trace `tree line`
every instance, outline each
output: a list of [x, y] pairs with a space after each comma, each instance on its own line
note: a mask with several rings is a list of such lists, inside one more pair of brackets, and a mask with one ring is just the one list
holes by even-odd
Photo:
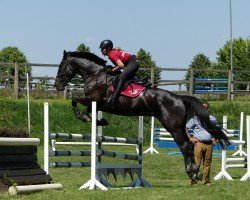
[[[202, 53], [199, 53], [192, 58], [191, 64], [187, 67], [189, 69], [185, 75], [184, 79], [189, 80], [190, 76], [190, 69], [219, 69], [228, 70], [231, 68], [230, 41], [227, 41], [224, 46], [217, 51], [217, 56], [216, 61], [211, 61], [207, 56]], [[243, 39], [242, 37], [233, 40], [233, 70], [245, 70], [246, 73], [237, 73], [233, 79], [244, 81], [250, 81], [250, 37]], [[13, 62], [23, 63], [27, 63], [28, 60], [24, 53], [16, 47], [9, 46], [4, 48], [0, 51], [0, 62], [15, 63]], [[141, 48], [136, 54], [140, 65], [143, 68], [154, 68], [155, 83], [159, 82], [161, 74], [160, 68], [153, 59], [151, 53]], [[221, 73], [215, 72], [205, 72], [199, 71], [194, 74], [194, 78], [227, 78], [227, 75]], [[14, 65], [8, 66], [4, 65], [0, 65], [0, 76], [14, 76]], [[19, 76], [24, 76], [28, 72], [31, 76], [32, 72], [32, 69], [22, 64], [19, 71]], [[84, 52], [92, 52], [90, 48], [83, 43], [76, 48], [77, 51]], [[137, 76], [142, 77], [146, 77], [150, 78], [151, 72], [150, 70], [142, 70], [138, 72]], [[238, 87], [244, 87], [246, 86], [240, 85]]]
[[[194, 75], [195, 78], [223, 78], [227, 79], [229, 75], [224, 73], [213, 71], [214, 69], [231, 70], [231, 54], [230, 41], [227, 41], [225, 45], [217, 51], [217, 56], [214, 62], [210, 61], [208, 57], [202, 53], [197, 54], [193, 59], [185, 76], [185, 80], [189, 80], [190, 76], [190, 69], [208, 69], [212, 70], [208, 72], [200, 71], [196, 71]], [[233, 55], [233, 63], [232, 61], [233, 67], [234, 75], [233, 79], [237, 81], [250, 81], [250, 37], [244, 39], [240, 37], [240, 38], [233, 40], [233, 49], [232, 47]], [[244, 84], [237, 84], [234, 89], [241, 89], [245, 90], [247, 86]]]

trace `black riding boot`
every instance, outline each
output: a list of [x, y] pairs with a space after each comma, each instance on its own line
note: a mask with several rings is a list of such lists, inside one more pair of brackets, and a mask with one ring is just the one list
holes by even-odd
[[112, 96], [108, 99], [107, 103], [108, 102], [110, 107], [113, 108], [115, 108], [117, 106], [119, 97], [118, 95], [113, 95], [115, 94], [111, 95]]
[[115, 109], [118, 103], [119, 98], [121, 89], [122, 89], [122, 84], [120, 83], [118, 83], [118, 85], [116, 89], [109, 99], [108, 100], [107, 102], [109, 103], [110, 107], [114, 109], [114, 107]]

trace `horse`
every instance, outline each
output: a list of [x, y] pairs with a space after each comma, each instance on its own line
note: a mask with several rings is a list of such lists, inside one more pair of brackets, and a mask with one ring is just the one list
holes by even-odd
[[[111, 86], [115, 76], [106, 73], [106, 61], [92, 53], [68, 52], [64, 50], [63, 57], [59, 66], [56, 78], [55, 79], [55, 88], [59, 91], [63, 91], [72, 78], [78, 74], [82, 77], [84, 84], [85, 97], [80, 97], [72, 99], [72, 103], [73, 109], [77, 118], [85, 122], [90, 122], [91, 102], [96, 101], [98, 110], [117, 115], [132, 116], [153, 116], [159, 120], [164, 128], [170, 133], [179, 147], [183, 155], [184, 159], [185, 171], [191, 180], [202, 180], [202, 174], [199, 168], [195, 163], [194, 159], [193, 146], [190, 142], [185, 131], [186, 124], [188, 120], [195, 116], [198, 118], [202, 126], [211, 133], [213, 137], [219, 140], [223, 148], [230, 144], [228, 139], [220, 126], [216, 126], [210, 121], [208, 112], [204, 107], [201, 101], [192, 96], [179, 95], [165, 90], [153, 87], [145, 88], [136, 98], [131, 98], [121, 95], [119, 98], [118, 105], [112, 109], [107, 103], [107, 99], [111, 96], [112, 92]], [[87, 107], [87, 110], [82, 113], [76, 105], [79, 103]]]

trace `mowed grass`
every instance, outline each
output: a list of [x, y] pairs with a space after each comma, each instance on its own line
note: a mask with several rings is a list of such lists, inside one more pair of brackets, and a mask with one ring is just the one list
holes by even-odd
[[[216, 181], [212, 180], [212, 187], [205, 187], [202, 182], [194, 186], [190, 186], [190, 182], [185, 172], [184, 168], [183, 157], [180, 155], [169, 155], [168, 152], [177, 151], [179, 149], [158, 149], [161, 154], [143, 154], [143, 177], [153, 184], [153, 188], [125, 189], [112, 189], [107, 191], [95, 190], [90, 190], [86, 189], [82, 190], [78, 190], [78, 188], [90, 179], [90, 168], [50, 168], [50, 173], [56, 183], [61, 183], [63, 186], [63, 190], [58, 191], [52, 190], [39, 192], [27, 195], [10, 196], [6, 194], [0, 194], [0, 199], [23, 199], [27, 200], [62, 199], [70, 200], [85, 199], [103, 200], [122, 199], [141, 199], [145, 200], [166, 199], [225, 199], [250, 199], [250, 181], [242, 182], [239, 179], [246, 173], [246, 169], [229, 169], [228, 172], [236, 179], [233, 181], [224, 180]], [[220, 170], [220, 163], [221, 161], [219, 156], [214, 156], [211, 177], [214, 177]], [[112, 176], [110, 176], [110, 182], [116, 185], [123, 185], [130, 182], [129, 174], [124, 182], [123, 179], [119, 174], [117, 184]], [[129, 153], [134, 152], [134, 147], [106, 147], [107, 150], [116, 150]], [[87, 161], [89, 158], [55, 157], [50, 160], [64, 161], [69, 160]], [[103, 161], [115, 163], [124, 162], [124, 160], [115, 158], [104, 158]], [[39, 163], [43, 166], [43, 149], [40, 145], [39, 150]], [[73, 146], [67, 146], [62, 149], [73, 149]]]

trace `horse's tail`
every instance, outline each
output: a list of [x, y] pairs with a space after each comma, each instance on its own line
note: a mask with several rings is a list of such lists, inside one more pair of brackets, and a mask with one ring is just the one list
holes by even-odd
[[208, 110], [203, 106], [202, 102], [197, 99], [197, 98], [189, 96], [183, 96], [181, 97], [186, 109], [186, 123], [192, 118], [195, 116], [199, 119], [200, 122], [202, 127], [208, 131], [213, 137], [219, 140], [222, 147], [223, 148], [224, 148], [230, 144], [229, 140], [225, 133], [222, 131], [222, 127], [217, 124], [212, 123], [210, 119]]

